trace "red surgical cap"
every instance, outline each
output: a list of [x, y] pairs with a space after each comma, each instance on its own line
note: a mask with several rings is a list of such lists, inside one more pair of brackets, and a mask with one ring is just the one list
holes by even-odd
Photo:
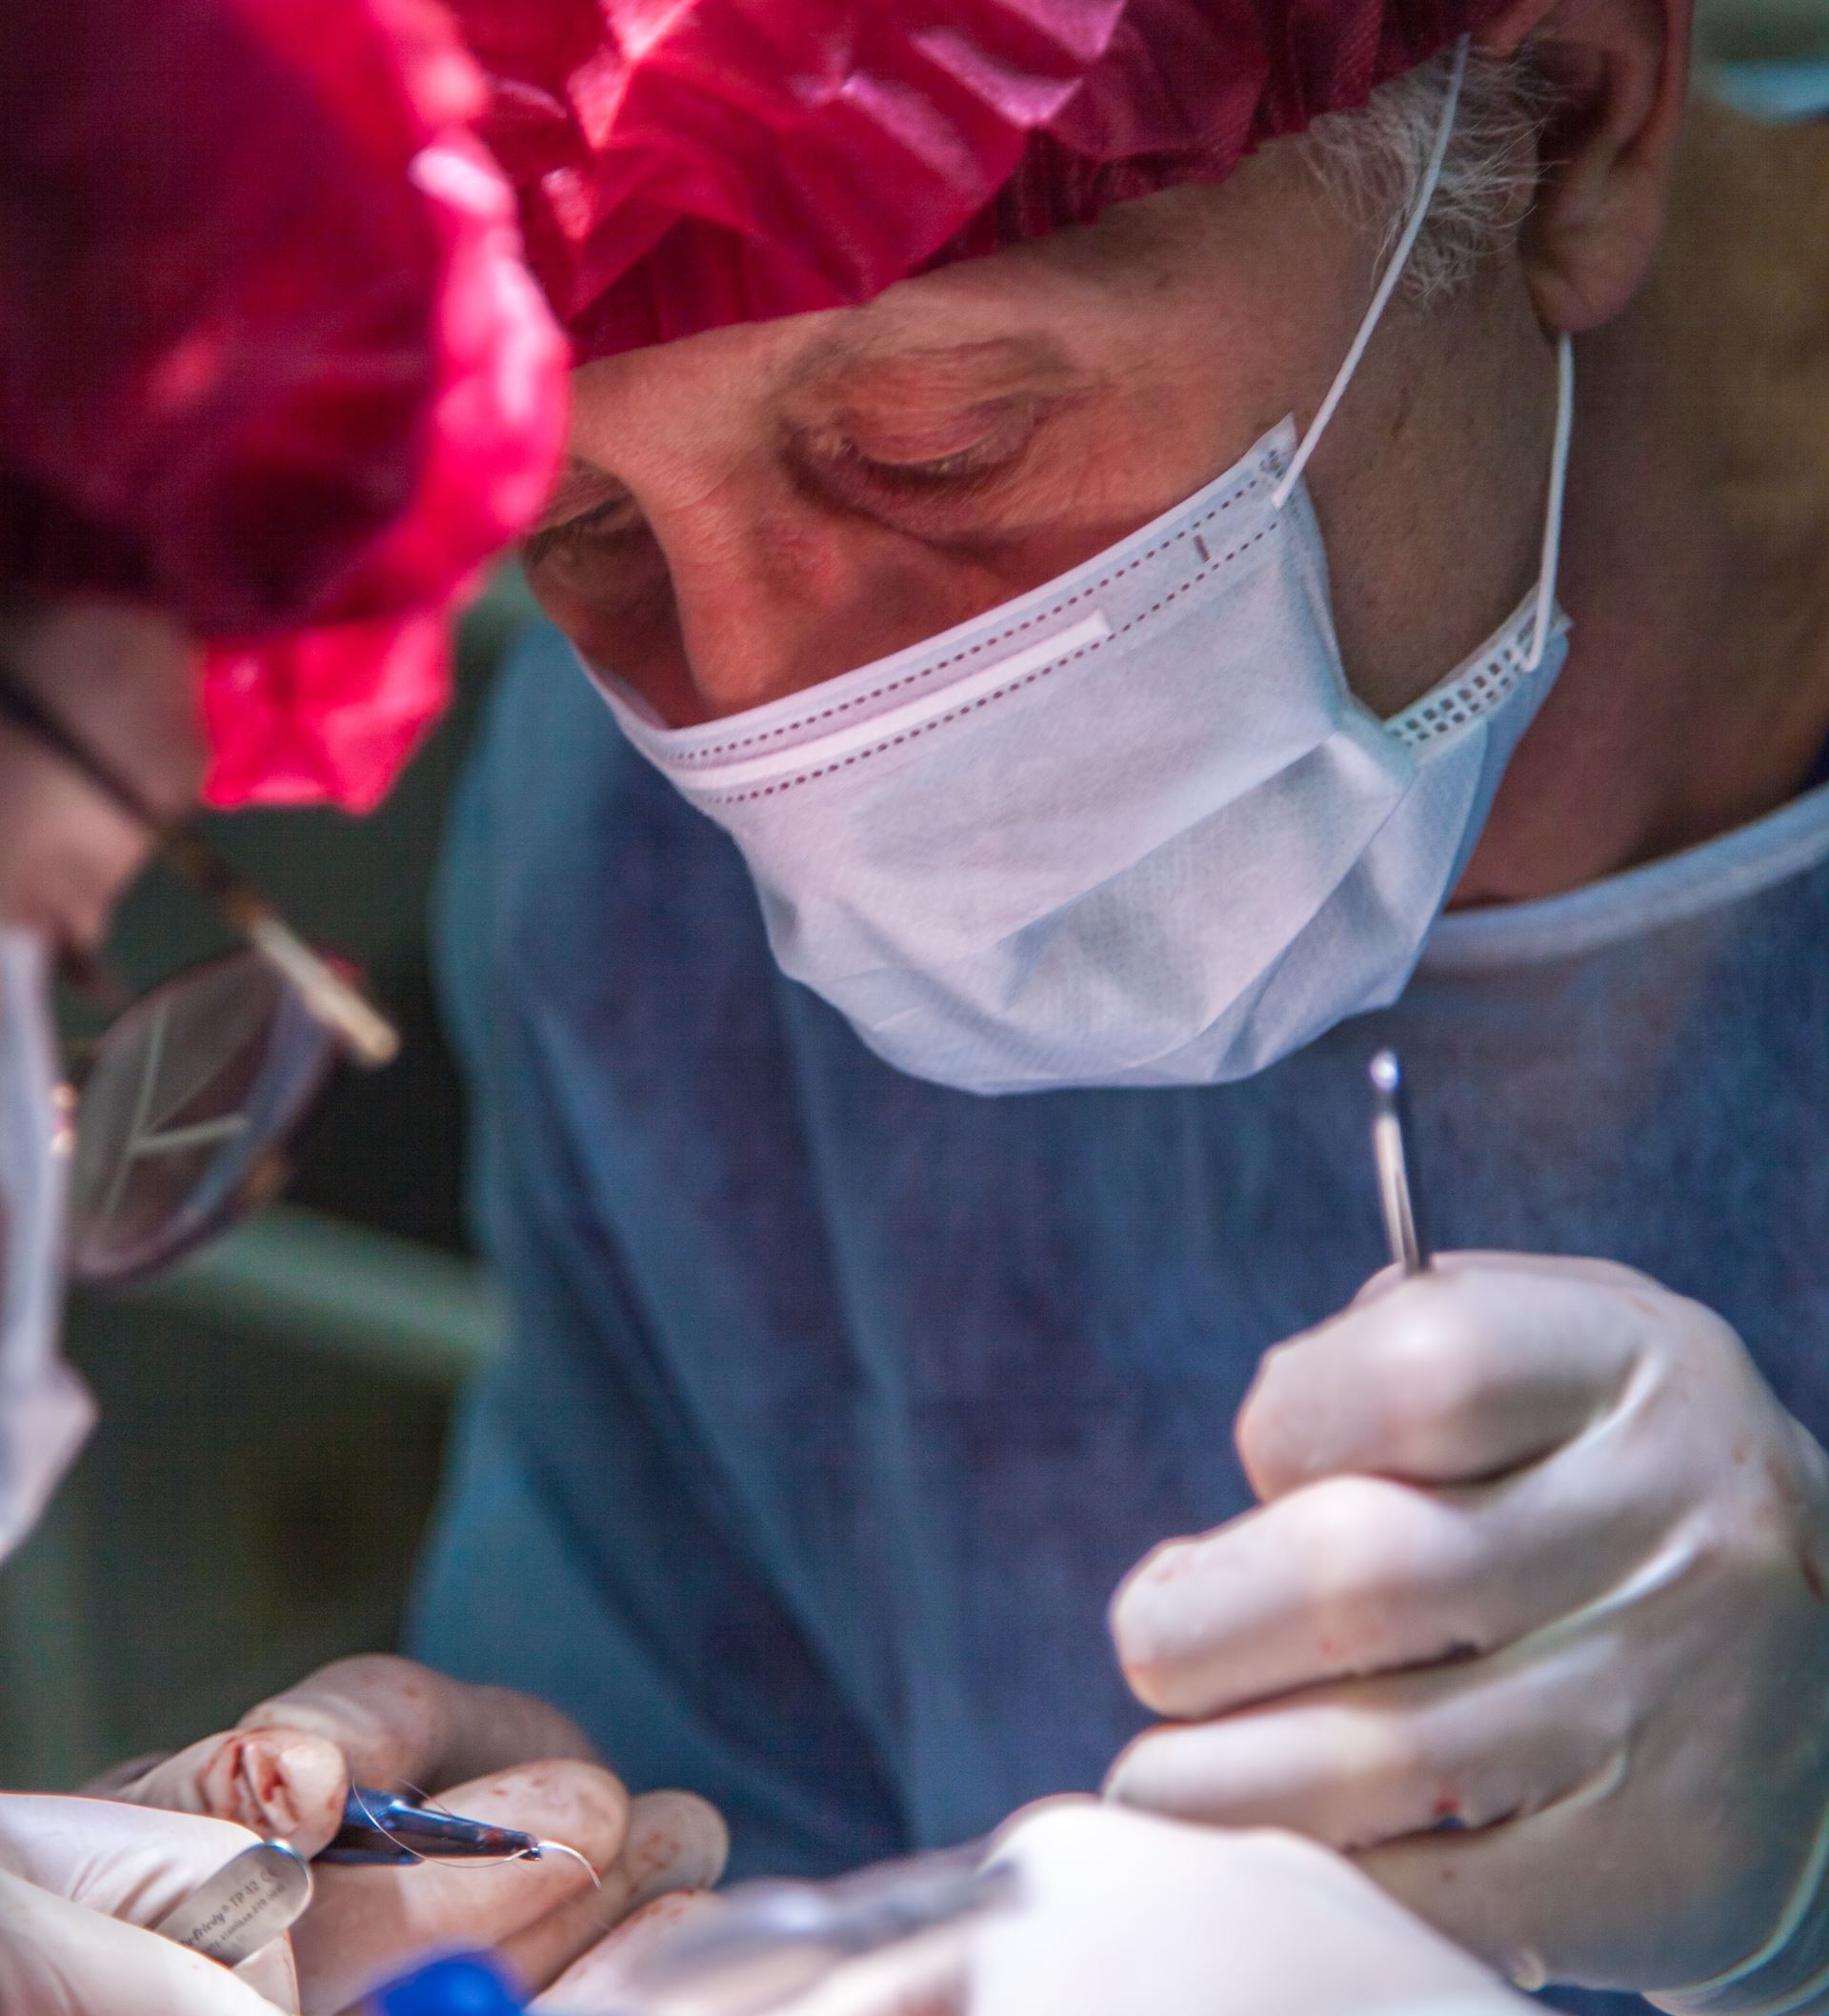
[[1108, 205], [1185, 181], [1219, 182], [1260, 141], [1303, 131], [1318, 114], [1360, 106], [1377, 84], [1422, 62], [1497, 12], [1500, 0], [454, 0], [461, 26], [494, 84], [485, 132], [518, 190], [529, 257], [584, 359], [733, 323], [858, 303], [906, 275], [1097, 215]]
[[450, 618], [484, 560], [536, 514], [563, 441], [565, 345], [521, 264], [511, 191], [468, 130], [485, 91], [444, 14], [419, 0], [62, 0], [0, 9], [0, 594], [30, 598], [115, 594], [167, 611], [210, 643], [202, 701], [213, 756], [206, 793], [214, 803], [329, 799], [360, 809], [378, 799], [447, 695]]

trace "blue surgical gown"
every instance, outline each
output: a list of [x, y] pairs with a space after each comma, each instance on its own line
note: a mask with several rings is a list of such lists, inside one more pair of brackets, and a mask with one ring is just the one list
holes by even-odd
[[1154, 1542], [1232, 1518], [1252, 1502], [1232, 1446], [1233, 1421], [1262, 1351], [1339, 1307], [1385, 1259], [1368, 1154], [1365, 1059], [1377, 1044], [1397, 1043], [1415, 1080], [1417, 1145], [1439, 1244], [1608, 1257], [1639, 1266], [1732, 1320], [1786, 1406], [1829, 1441], [1829, 787], [1703, 848], [1561, 898], [1444, 921], [1406, 996], [1249, 1081], [1226, 1087], [974, 1098], [897, 1075], [770, 959], [752, 886], [734, 848], [632, 751], [555, 634], [538, 629], [520, 645], [457, 812], [442, 890], [446, 997], [474, 1093], [474, 1182], [480, 1233], [513, 1303], [512, 1337], [471, 1398], [415, 1603], [415, 1649], [456, 1674], [532, 1688], [568, 1707], [635, 1786], [692, 1785], [731, 1815], [738, 1870], [814, 1871], [975, 1834], [1035, 1794], [1092, 1785], [1144, 1720], [1116, 1672], [1104, 1615], [1114, 1584]]

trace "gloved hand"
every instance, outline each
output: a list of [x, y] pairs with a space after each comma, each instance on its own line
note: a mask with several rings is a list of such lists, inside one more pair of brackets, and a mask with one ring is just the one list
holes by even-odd
[[246, 1830], [218, 1821], [152, 1811], [88, 1798], [0, 1795], [0, 2008], [10, 2016], [273, 2016], [274, 2006], [291, 2012], [298, 2007], [290, 1951], [282, 1939], [232, 1972], [141, 1927], [156, 1923], [253, 1841]]
[[995, 1856], [1015, 1865], [1021, 1885], [1017, 1903], [954, 1934], [845, 1966], [780, 2016], [1526, 2016], [1527, 2007], [1490, 1973], [1401, 1908], [1337, 1856], [1291, 1835], [1196, 1829], [1076, 1800], [1053, 1802], [1019, 1817], [1005, 1830]]
[[1283, 1824], [1349, 1850], [1384, 1887], [1527, 1986], [1548, 1979], [1645, 1988], [1676, 2009], [1811, 2007], [1825, 2000], [1829, 1941], [1822, 1863], [1829, 1846], [1829, 1460], [1769, 1390], [1724, 1321], [1632, 1270], [1597, 1261], [1460, 1254], [1412, 1280], [1381, 1276], [1340, 1316], [1269, 1354], [1238, 1421], [1238, 1446], [1264, 1506], [1206, 1536], [1162, 1546], [1126, 1581], [1113, 1610], [1125, 1672], [1146, 1704], [1190, 1724], [1146, 1734], [1115, 1764], [1107, 1789], [1123, 1803], [1225, 1824]]
[[721, 1908], [720, 1900], [705, 1891], [679, 1890], [657, 1898], [635, 1911], [571, 1966], [531, 2005], [531, 2016], [598, 2016], [623, 2006], [645, 1961], [657, 1944], [687, 1920]]
[[492, 1865], [355, 1867], [317, 1865], [315, 1900], [293, 1932], [304, 2016], [331, 2016], [430, 1952], [453, 1945], [495, 1945], [522, 1982], [543, 1986], [629, 1913], [661, 1892], [707, 1887], [721, 1874], [728, 1841], [722, 1820], [704, 1801], [674, 1791], [631, 1799], [573, 1724], [551, 1706], [509, 1690], [466, 1685], [402, 1659], [368, 1657], [337, 1662], [247, 1713], [235, 1730], [207, 1739], [170, 1758], [127, 1767], [105, 1783], [110, 1797], [234, 1820], [312, 1856], [336, 1833], [351, 1781], [385, 1790], [416, 1787], [465, 1817], [499, 1822], [578, 1850], [600, 1881], [568, 1855]]

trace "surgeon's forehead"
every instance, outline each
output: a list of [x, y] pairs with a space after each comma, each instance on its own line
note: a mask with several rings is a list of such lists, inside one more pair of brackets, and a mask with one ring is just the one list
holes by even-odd
[[587, 365], [574, 374], [577, 392], [587, 400], [649, 390], [669, 381], [704, 390], [722, 380], [768, 398], [840, 398], [879, 384], [906, 391], [968, 393], [1038, 375], [1052, 378], [1088, 369], [1094, 330], [1087, 317], [1091, 299], [1068, 300], [1039, 282], [1038, 262], [991, 254], [969, 277], [953, 269], [903, 282], [865, 306], [719, 329]]
[[[1115, 207], [1093, 227], [1066, 231], [900, 282], [867, 305], [716, 330], [585, 365], [573, 376], [581, 411], [613, 406], [624, 396], [652, 396], [670, 384], [688, 395], [741, 397], [753, 401], [838, 402], [865, 394], [967, 401], [1022, 389], [1056, 390], [1118, 374], [1163, 370], [1163, 320], [1197, 311], [1202, 336], [1214, 345], [1249, 343], [1254, 323], [1254, 269], [1262, 267], [1269, 248], [1256, 219], [1267, 193], [1241, 177], [1220, 189], [1184, 187]], [[1291, 197], [1279, 253], [1285, 262], [1307, 230], [1310, 207]]]

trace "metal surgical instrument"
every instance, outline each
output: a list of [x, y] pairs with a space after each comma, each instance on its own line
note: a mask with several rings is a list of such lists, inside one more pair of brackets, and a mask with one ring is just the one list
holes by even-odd
[[312, 1881], [309, 1866], [291, 1848], [277, 1843], [261, 1843], [233, 1857], [151, 1928], [156, 1933], [224, 1966], [234, 1967], [290, 1929], [312, 1901]]
[[[152, 1928], [159, 1934], [231, 1968], [290, 1929], [312, 1900], [311, 1866], [287, 1843], [271, 1841], [245, 1850], [206, 1881]], [[477, 1863], [540, 1859], [548, 1852], [575, 1856], [576, 1850], [493, 1824], [468, 1819], [367, 1787], [351, 1786], [339, 1831], [314, 1860], [325, 1864], [407, 1865], [427, 1862]]]
[[1393, 1262], [1408, 1277], [1426, 1271], [1432, 1262], [1414, 1164], [1409, 1150], [1409, 1105], [1405, 1076], [1396, 1052], [1384, 1047], [1372, 1058], [1368, 1074], [1373, 1093], [1372, 1142], [1382, 1214]]
[[428, 1861], [539, 1860], [547, 1845], [534, 1836], [493, 1824], [465, 1819], [408, 1798], [352, 1785], [346, 1801], [342, 1827], [315, 1860], [332, 1865], [409, 1865]]

